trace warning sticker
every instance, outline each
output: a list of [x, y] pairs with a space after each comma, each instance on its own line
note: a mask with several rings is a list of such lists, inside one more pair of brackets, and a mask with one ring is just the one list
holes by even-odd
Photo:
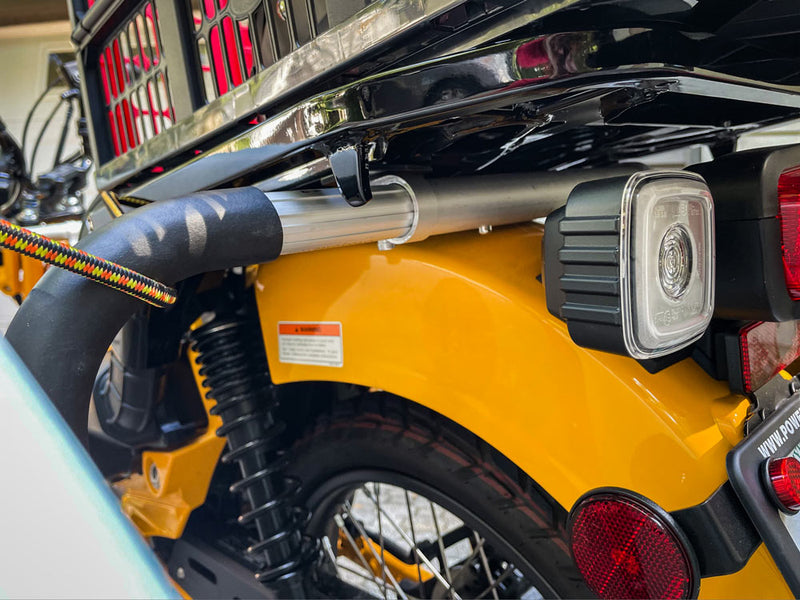
[[285, 363], [337, 367], [343, 367], [342, 325], [337, 322], [278, 322], [279, 361]]

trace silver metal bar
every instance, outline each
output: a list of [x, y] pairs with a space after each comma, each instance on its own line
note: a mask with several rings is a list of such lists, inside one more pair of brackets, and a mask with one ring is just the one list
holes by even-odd
[[383, 566], [382, 570], [383, 574], [384, 596], [387, 595], [386, 567], [385, 556], [385, 546], [383, 534], [382, 519], [380, 513], [380, 484], [374, 481], [373, 486], [375, 492], [376, 500], [378, 503], [378, 530], [380, 546], [380, 559]]
[[477, 548], [479, 552], [481, 563], [486, 575], [487, 582], [492, 592], [494, 600], [500, 600], [495, 587], [495, 581], [491, 573], [489, 562], [483, 547], [484, 542], [476, 532], [473, 532], [474, 537], [477, 544]]
[[439, 526], [437, 517], [435, 511], [435, 506], [433, 502], [429, 500], [428, 502], [431, 510], [431, 513], [436, 533], [440, 559], [445, 573], [445, 576], [450, 584], [449, 592], [450, 594], [450, 598], [452, 598], [453, 588], [453, 580], [445, 552], [445, 549], [440, 528]]
[[413, 202], [408, 193], [400, 186], [391, 185], [373, 189], [373, 200], [364, 206], [356, 208], [349, 205], [336, 189], [289, 192], [271, 192], [266, 195], [275, 207], [280, 217], [284, 233], [282, 254], [290, 254], [332, 247], [371, 242], [407, 234], [412, 224], [414, 216]]
[[333, 567], [336, 575], [339, 576], [340, 565], [338, 565], [335, 554], [332, 547], [330, 540], [327, 535], [322, 537], [322, 544], [323, 550]]
[[[411, 534], [411, 538], [413, 543], [413, 547], [417, 546], [416, 536], [415, 531], [413, 518], [408, 490], [404, 489], [404, 493], [409, 520]], [[419, 559], [416, 553], [412, 552], [415, 562], [418, 576], [418, 580], [420, 583], [423, 581], [421, 568]]]
[[602, 169], [505, 175], [492, 175], [428, 180], [418, 176], [409, 177], [389, 176], [378, 179], [373, 186], [373, 200], [358, 208], [350, 206], [337, 190], [331, 189], [265, 193], [280, 216], [284, 234], [282, 255], [371, 242], [380, 242], [382, 249], [389, 249], [399, 244], [424, 240], [429, 236], [516, 223], [527, 222], [547, 215], [564, 204], [573, 188], [583, 181], [630, 174], [637, 170], [634, 165]]

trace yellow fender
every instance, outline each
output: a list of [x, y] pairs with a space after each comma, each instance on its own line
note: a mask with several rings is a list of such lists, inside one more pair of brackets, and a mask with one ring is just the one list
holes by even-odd
[[[748, 400], [730, 393], [727, 383], [713, 380], [695, 363], [687, 359], [653, 376], [632, 359], [580, 348], [570, 340], [565, 324], [547, 312], [541, 275], [542, 228], [535, 224], [497, 229], [487, 236], [472, 232], [444, 236], [382, 252], [370, 244], [284, 257], [260, 268], [255, 282], [257, 303], [274, 383], [327, 380], [378, 388], [420, 403], [469, 429], [511, 459], [568, 510], [585, 491], [602, 486], [618, 486], [639, 492], [671, 511], [701, 503], [726, 481], [725, 456], [741, 438]], [[763, 545], [738, 574], [703, 580], [701, 597], [792, 597]]]

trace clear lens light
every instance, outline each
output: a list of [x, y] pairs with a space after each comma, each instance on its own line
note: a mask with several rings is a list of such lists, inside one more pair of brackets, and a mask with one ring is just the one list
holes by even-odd
[[659, 254], [659, 281], [666, 295], [675, 300], [680, 299], [687, 290], [691, 281], [693, 256], [690, 237], [684, 225], [672, 225], [662, 239]]
[[674, 352], [697, 340], [707, 328], [713, 312], [714, 298], [714, 252], [713, 205], [710, 192], [701, 178], [688, 173], [652, 173], [642, 172], [631, 177], [624, 195], [621, 210], [621, 257], [623, 334], [628, 352], [636, 359], [653, 358]]

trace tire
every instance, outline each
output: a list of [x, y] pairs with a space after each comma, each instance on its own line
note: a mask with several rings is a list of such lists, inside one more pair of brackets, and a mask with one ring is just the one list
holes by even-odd
[[592, 597], [576, 568], [570, 554], [565, 527], [567, 512], [531, 479], [496, 450], [462, 427], [431, 411], [409, 401], [383, 393], [367, 393], [357, 398], [336, 402], [327, 413], [319, 415], [294, 445], [290, 472], [303, 482], [302, 500], [311, 513], [309, 533], [319, 537], [330, 531], [333, 514], [362, 482], [375, 481], [401, 487], [426, 497], [451, 512], [505, 554], [544, 597]]

